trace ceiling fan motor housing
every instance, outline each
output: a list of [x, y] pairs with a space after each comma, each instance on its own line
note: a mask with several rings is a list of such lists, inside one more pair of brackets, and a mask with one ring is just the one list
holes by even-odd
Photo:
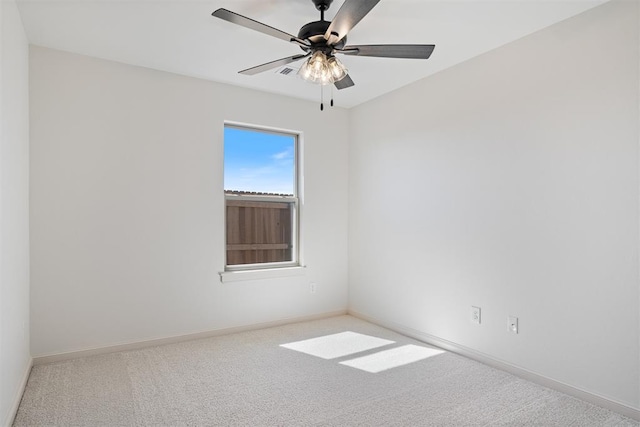
[[322, 51], [326, 54], [332, 54], [334, 49], [342, 49], [346, 43], [346, 36], [336, 44], [329, 46], [324, 36], [331, 23], [330, 21], [319, 20], [321, 21], [316, 21], [305, 24], [300, 30], [297, 37], [304, 40], [306, 39], [310, 41], [311, 45], [310, 47], [302, 47], [303, 50], [308, 51]]

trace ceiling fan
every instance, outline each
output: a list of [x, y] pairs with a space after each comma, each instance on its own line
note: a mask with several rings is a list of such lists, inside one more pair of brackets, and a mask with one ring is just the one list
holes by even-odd
[[346, 45], [347, 33], [366, 16], [380, 0], [345, 0], [333, 21], [325, 21], [324, 16], [325, 12], [330, 6], [333, 0], [311, 0], [320, 12], [321, 20], [308, 23], [301, 27], [297, 37], [252, 19], [223, 8], [218, 9], [212, 13], [213, 16], [280, 39], [297, 45], [306, 53], [291, 56], [273, 61], [240, 71], [240, 74], [253, 75], [279, 67], [306, 58], [305, 62], [298, 73], [305, 80], [324, 85], [333, 84], [339, 90], [351, 87], [354, 83], [344, 66], [334, 55], [339, 54], [359, 56], [394, 58], [428, 59], [433, 51], [435, 45], [411, 44]]

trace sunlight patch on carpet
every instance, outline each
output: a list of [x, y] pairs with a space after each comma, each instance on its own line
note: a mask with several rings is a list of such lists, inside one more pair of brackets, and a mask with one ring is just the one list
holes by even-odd
[[443, 353], [445, 351], [413, 345], [407, 345], [399, 347], [382, 351], [369, 355], [346, 361], [340, 362], [341, 364], [362, 370], [372, 373], [376, 373], [412, 363]]
[[344, 332], [280, 345], [282, 347], [315, 356], [324, 359], [333, 359], [388, 345], [395, 342], [384, 339], [348, 331]]

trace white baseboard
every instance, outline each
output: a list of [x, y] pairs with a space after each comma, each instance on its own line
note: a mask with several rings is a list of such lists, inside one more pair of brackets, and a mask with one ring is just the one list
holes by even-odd
[[490, 366], [510, 373], [548, 388], [553, 389], [623, 415], [640, 421], [640, 409], [631, 407], [623, 403], [581, 389], [514, 365], [464, 346], [455, 343], [405, 326], [391, 321], [384, 320], [350, 310], [347, 314], [378, 325], [418, 340], [464, 356]]
[[28, 379], [33, 365], [33, 360], [31, 357], [25, 371], [19, 388], [9, 412], [7, 415], [7, 419], [3, 425], [7, 427], [11, 427], [13, 423], [17, 414], [18, 409], [27, 384]]
[[339, 310], [328, 312], [292, 318], [286, 318], [273, 321], [227, 328], [206, 331], [183, 335], [121, 344], [48, 355], [38, 356], [33, 358], [33, 365], [39, 365], [57, 362], [79, 358], [116, 352], [134, 350], [161, 345], [171, 344], [188, 341], [213, 337], [248, 331], [269, 328], [289, 324], [315, 320], [347, 314], [347, 310]]

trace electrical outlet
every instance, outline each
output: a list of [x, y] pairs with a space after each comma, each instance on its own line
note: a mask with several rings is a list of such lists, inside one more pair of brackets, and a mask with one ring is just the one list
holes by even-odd
[[312, 282], [311, 284], [310, 282], [310, 293], [314, 294], [316, 293], [316, 289], [317, 287], [316, 283]]
[[511, 316], [508, 316], [508, 320], [507, 327], [508, 325], [508, 330], [513, 333], [518, 334], [518, 317], [509, 315]]
[[472, 306], [471, 309], [471, 316], [470, 318], [472, 323], [480, 324], [481, 322], [481, 308], [479, 307]]

